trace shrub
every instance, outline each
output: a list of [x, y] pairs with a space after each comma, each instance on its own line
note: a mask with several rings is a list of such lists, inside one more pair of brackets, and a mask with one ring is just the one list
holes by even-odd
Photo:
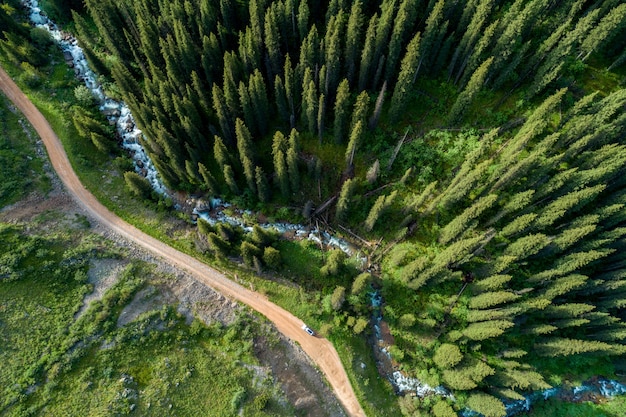
[[282, 265], [282, 260], [281, 256], [280, 251], [273, 247], [269, 246], [264, 249], [263, 258], [263, 262], [270, 268], [274, 270], [279, 270]]

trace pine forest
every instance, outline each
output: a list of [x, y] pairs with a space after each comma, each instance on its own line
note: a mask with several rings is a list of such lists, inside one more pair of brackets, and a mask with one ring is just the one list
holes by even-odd
[[[395, 365], [407, 375], [450, 390], [458, 403], [439, 401], [427, 406], [409, 396], [398, 400], [405, 415], [451, 416], [461, 403], [489, 417], [505, 415], [505, 402], [522, 398], [522, 394], [551, 387], [566, 374], [580, 375], [592, 369], [626, 372], [626, 38], [626, 4], [620, 0], [330, 0], [95, 0], [50, 2], [76, 35], [92, 67], [110, 82], [108, 87], [127, 103], [145, 136], [143, 144], [168, 189], [222, 198], [249, 209], [275, 214], [285, 207], [299, 219], [367, 242], [368, 265], [360, 270], [347, 267], [341, 251], [328, 252], [319, 282], [298, 282], [306, 288], [321, 288], [327, 295], [319, 306], [336, 317], [333, 323], [363, 336], [371, 318], [368, 292], [376, 287], [384, 300], [382, 314], [395, 343], [389, 351]], [[198, 228], [208, 251], [224, 258], [237, 251], [250, 266], [280, 270], [280, 256], [271, 236], [259, 228], [244, 239], [226, 225], [212, 226], [200, 220]], [[74, 120], [103, 153], [111, 150], [112, 135], [90, 127], [88, 114], [79, 114]], [[127, 183], [148, 197], [141, 178], [128, 174]], [[13, 39], [5, 34], [1, 47], [11, 52]]]

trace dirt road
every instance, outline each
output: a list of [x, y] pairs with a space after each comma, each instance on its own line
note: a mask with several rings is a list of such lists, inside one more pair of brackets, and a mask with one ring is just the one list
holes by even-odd
[[0, 88], [31, 123], [43, 141], [53, 167], [70, 193], [77, 201], [96, 221], [174, 265], [190, 272], [197, 280], [218, 291], [251, 307], [272, 321], [278, 330], [291, 339], [298, 342], [302, 348], [317, 365], [326, 377], [340, 402], [350, 416], [365, 416], [353, 390], [337, 353], [331, 343], [326, 339], [308, 336], [301, 328], [302, 321], [287, 311], [271, 302], [261, 295], [249, 290], [230, 280], [222, 274], [194, 258], [179, 251], [146, 234], [119, 218], [100, 203], [81, 183], [72, 168], [65, 152], [58, 138], [44, 117], [26, 96], [21, 91], [0, 66]]

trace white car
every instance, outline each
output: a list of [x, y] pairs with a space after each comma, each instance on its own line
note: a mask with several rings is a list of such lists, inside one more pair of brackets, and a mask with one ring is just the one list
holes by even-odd
[[303, 330], [311, 336], [315, 336], [315, 332], [305, 324], [303, 324], [302, 327]]

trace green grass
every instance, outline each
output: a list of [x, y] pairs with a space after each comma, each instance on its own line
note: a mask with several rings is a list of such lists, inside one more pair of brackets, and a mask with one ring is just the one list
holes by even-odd
[[41, 159], [33, 157], [35, 147], [34, 144], [36, 135], [28, 123], [20, 124], [20, 116], [10, 109], [8, 99], [0, 92], [0, 176], [2, 180], [0, 184], [0, 208], [16, 201], [28, 191], [35, 189], [45, 192], [50, 188], [49, 180], [43, 173], [43, 163]]
[[197, 416], [210, 410], [210, 416], [233, 416], [232, 399], [243, 392], [248, 395], [234, 403], [245, 408], [245, 415], [253, 416], [294, 414], [289, 405], [283, 404], [269, 380], [253, 382], [253, 372], [245, 364], [258, 365], [251, 349], [258, 324], [242, 316], [230, 327], [215, 325], [208, 328], [198, 322], [188, 326], [171, 305], [146, 313], [124, 327], [116, 326], [118, 316], [138, 290], [162, 278], [156, 276], [143, 263], [131, 263], [100, 301], [95, 301], [80, 318], [74, 317], [91, 286], [85, 280], [90, 258], [119, 256], [106, 241], [85, 229], [81, 219], [59, 213], [48, 213], [32, 222], [29, 232], [24, 225], [0, 224], [0, 240], [2, 276], [0, 283], [0, 382], [2, 388], [0, 414], [8, 416], [20, 416], [25, 414], [78, 416], [129, 413], [131, 405], [137, 415], [168, 415], [174, 410], [177, 415]]
[[364, 339], [344, 331], [332, 336], [331, 340], [335, 345], [359, 400], [367, 415], [385, 417], [397, 416], [401, 415], [397, 400], [390, 383], [383, 378], [377, 370], [376, 363], [371, 352], [371, 348]]

